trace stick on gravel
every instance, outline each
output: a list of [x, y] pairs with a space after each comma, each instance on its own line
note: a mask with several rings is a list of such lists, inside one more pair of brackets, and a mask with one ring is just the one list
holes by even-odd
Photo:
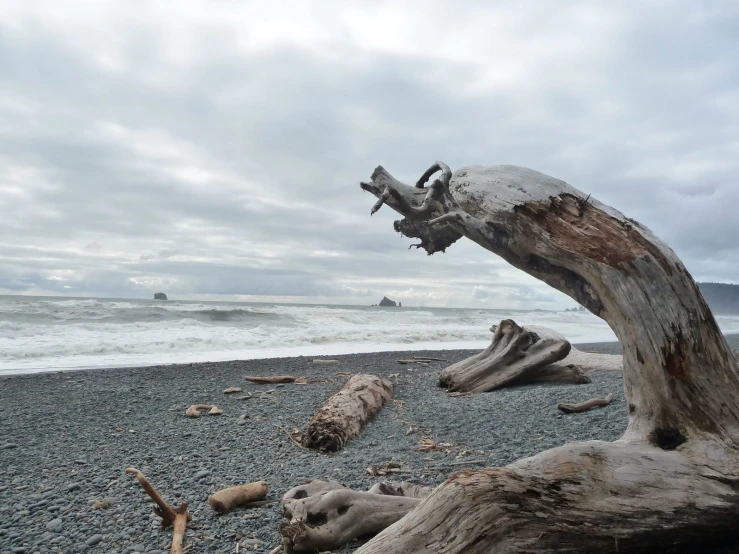
[[187, 512], [188, 503], [184, 502], [175, 510], [168, 504], [164, 500], [148, 481], [140, 470], [130, 467], [125, 470], [125, 473], [134, 476], [147, 494], [157, 505], [153, 509], [154, 513], [162, 519], [161, 526], [162, 530], [166, 529], [169, 525], [173, 525], [173, 534], [171, 550], [171, 554], [183, 554], [183, 547], [184, 535], [187, 523], [192, 518]]
[[286, 383], [291, 383], [297, 380], [297, 377], [286, 375], [280, 376], [246, 376], [245, 379], [251, 382], [261, 384]]
[[595, 407], [602, 407], [610, 404], [613, 399], [613, 395], [612, 393], [604, 398], [593, 398], [585, 402], [574, 404], [569, 404], [561, 403], [557, 406], [559, 410], [565, 413], [577, 413], [587, 411]]

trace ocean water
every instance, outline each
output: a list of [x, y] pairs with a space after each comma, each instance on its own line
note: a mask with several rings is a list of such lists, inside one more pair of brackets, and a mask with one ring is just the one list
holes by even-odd
[[[390, 350], [484, 348], [491, 340], [490, 326], [510, 317], [522, 325], [545, 325], [558, 331], [574, 343], [616, 340], [605, 322], [587, 312], [563, 312], [437, 308], [386, 308], [363, 306], [273, 304], [254, 303], [0, 296], [0, 375], [102, 367], [121, 367], [289, 356], [314, 356]], [[725, 332], [739, 332], [739, 317], [718, 317], [720, 325]]]

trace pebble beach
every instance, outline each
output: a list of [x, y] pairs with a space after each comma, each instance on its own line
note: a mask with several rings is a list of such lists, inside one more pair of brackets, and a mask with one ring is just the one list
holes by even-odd
[[[458, 469], [503, 465], [569, 441], [618, 439], [627, 423], [622, 379], [618, 372], [593, 372], [591, 384], [572, 386], [525, 386], [465, 397], [451, 397], [436, 385], [440, 369], [477, 351], [455, 350], [376, 353], [332, 356], [339, 363], [317, 366], [311, 357], [303, 357], [45, 373], [0, 377], [0, 553], [169, 553], [171, 530], [159, 531], [159, 520], [151, 511], [152, 503], [136, 481], [123, 473], [126, 467], [138, 467], [171, 505], [187, 499], [193, 519], [185, 536], [186, 553], [213, 553], [254, 552], [267, 553], [280, 543], [281, 494], [310, 478], [335, 479], [350, 487], [366, 490], [380, 479], [405, 480], [424, 485], [437, 485]], [[348, 378], [341, 372], [378, 374], [395, 384], [394, 397], [360, 435], [337, 454], [328, 455], [298, 448], [285, 433], [305, 429], [311, 416]], [[217, 515], [207, 503], [208, 496], [220, 488], [260, 480], [268, 482], [270, 505]], [[581, 414], [564, 415], [555, 408], [559, 402], [577, 402], [611, 393], [616, 397], [610, 405]], [[289, 374], [315, 381], [307, 384], [259, 385], [246, 382], [244, 376]], [[189, 405], [216, 404], [224, 414], [190, 419], [184, 415]], [[391, 478], [370, 476], [365, 468], [393, 461], [401, 470]], [[425, 365], [399, 365], [399, 359], [426, 355], [447, 360]], [[439, 451], [418, 451], [421, 436], [450, 445]], [[581, 349], [618, 353], [617, 343], [578, 345]], [[241, 387], [244, 394], [224, 395], [227, 387]], [[739, 348], [738, 336], [731, 336], [732, 348]], [[340, 552], [350, 552], [358, 545], [352, 544]]]

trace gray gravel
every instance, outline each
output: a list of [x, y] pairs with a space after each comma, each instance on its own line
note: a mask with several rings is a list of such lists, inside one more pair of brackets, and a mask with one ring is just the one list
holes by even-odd
[[[607, 372], [595, 372], [592, 384], [576, 386], [530, 386], [465, 397], [449, 397], [435, 385], [445, 361], [426, 366], [404, 366], [396, 363], [403, 357], [427, 355], [456, 361], [475, 353], [471, 351], [416, 351], [337, 356], [339, 365], [313, 365], [308, 357], [50, 373], [0, 378], [0, 553], [168, 553], [171, 531], [160, 532], [148, 498], [134, 479], [123, 474], [125, 467], [137, 466], [172, 505], [187, 499], [194, 518], [185, 538], [194, 553], [232, 553], [238, 540], [243, 552], [267, 552], [279, 543], [280, 505], [214, 515], [207, 503], [207, 496], [222, 487], [263, 479], [271, 485], [268, 498], [277, 500], [286, 490], [310, 478], [329, 478], [366, 490], [378, 480], [365, 474], [367, 466], [395, 460], [403, 463], [403, 479], [426, 485], [436, 485], [459, 468], [502, 465], [572, 440], [617, 440], [627, 423], [621, 376]], [[310, 417], [347, 379], [335, 375], [336, 371], [371, 372], [397, 382], [395, 398], [367, 428], [340, 453], [329, 456], [299, 449], [276, 427], [304, 430]], [[612, 405], [581, 414], [563, 415], [555, 409], [558, 402], [576, 402], [611, 392], [616, 396]], [[254, 385], [243, 380], [246, 375], [289, 374], [328, 381], [306, 385]], [[193, 403], [217, 403], [224, 415], [188, 419], [183, 412]], [[414, 449], [422, 433], [441, 443], [452, 443], [450, 452], [420, 452]], [[241, 386], [245, 392], [262, 393], [265, 399], [240, 400], [221, 391], [230, 386]], [[587, 345], [588, 349], [614, 352], [618, 344]]]

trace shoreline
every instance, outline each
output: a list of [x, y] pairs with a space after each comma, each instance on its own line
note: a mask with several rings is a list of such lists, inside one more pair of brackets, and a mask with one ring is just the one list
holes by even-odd
[[[369, 355], [390, 353], [449, 352], [463, 351], [478, 352], [489, 346], [489, 341], [479, 343], [471, 341], [464, 343], [456, 342], [451, 345], [463, 345], [460, 347], [444, 348], [445, 343], [439, 343], [396, 344], [373, 345], [365, 348], [360, 345], [342, 344], [339, 353], [332, 353], [330, 346], [320, 348], [329, 350], [326, 352], [311, 351], [301, 354], [278, 356], [269, 355], [274, 350], [264, 350], [264, 356], [205, 361], [198, 361], [174, 363], [124, 365], [118, 366], [90, 366], [48, 369], [48, 368], [9, 370], [0, 370], [0, 380], [24, 376], [41, 375], [49, 373], [57, 373], [125, 370], [184, 366], [191, 366], [195, 364], [227, 364], [245, 361], [256, 361], [263, 360], [269, 362], [275, 360], [308, 359], [345, 356], [355, 354]], [[573, 346], [582, 350], [591, 350], [604, 353], [620, 353], [620, 344], [616, 341], [603, 341], [601, 342], [573, 343]], [[729, 333], [724, 335], [731, 349], [739, 352], [739, 333]], [[307, 349], [295, 349], [303, 352]]]

